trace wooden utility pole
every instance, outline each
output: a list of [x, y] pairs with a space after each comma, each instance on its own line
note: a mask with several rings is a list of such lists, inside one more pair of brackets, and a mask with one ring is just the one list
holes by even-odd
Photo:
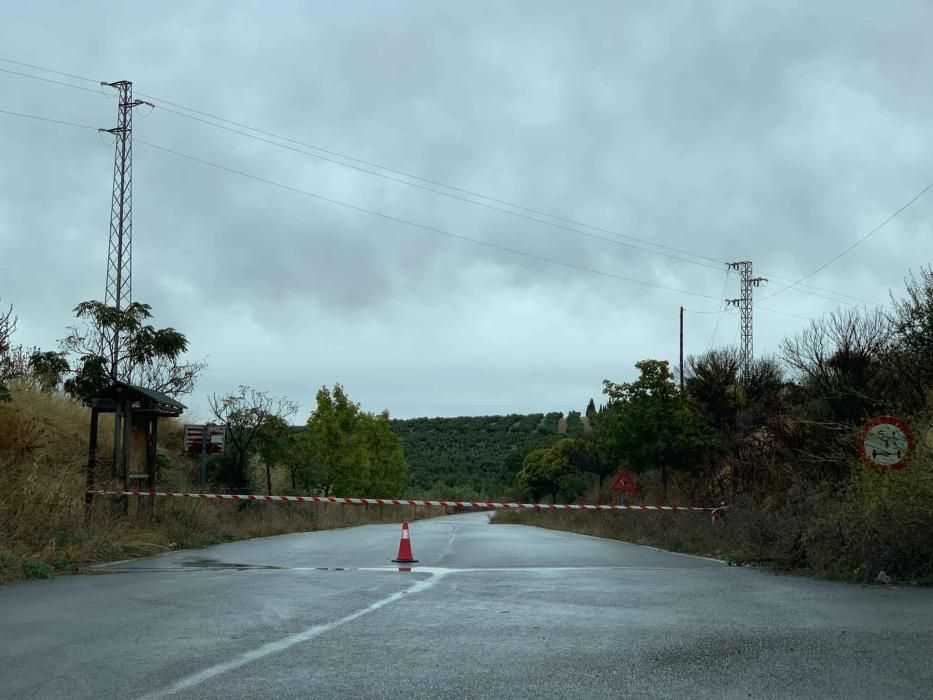
[[680, 386], [681, 394], [684, 390], [684, 350], [683, 352], [684, 344], [684, 307], [680, 306], [680, 322], [679, 345], [679, 357], [680, 379]]

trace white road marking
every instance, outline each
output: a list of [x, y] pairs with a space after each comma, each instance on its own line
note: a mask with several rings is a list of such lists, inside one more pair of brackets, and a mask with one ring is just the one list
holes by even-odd
[[393, 594], [349, 615], [332, 622], [311, 627], [303, 631], [263, 645], [229, 661], [215, 665], [181, 679], [164, 689], [141, 696], [141, 700], [153, 700], [184, 692], [217, 676], [227, 673], [259, 659], [284, 651], [294, 646], [311, 640], [401, 599], [407, 595], [419, 593], [431, 587], [446, 574], [446, 570], [419, 569], [418, 571], [432, 574], [429, 578], [419, 581], [408, 588]]

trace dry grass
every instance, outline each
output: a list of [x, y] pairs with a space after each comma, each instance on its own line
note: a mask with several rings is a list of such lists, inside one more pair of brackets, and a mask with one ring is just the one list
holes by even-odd
[[[84, 512], [84, 469], [87, 458], [88, 410], [63, 396], [45, 394], [21, 383], [11, 388], [14, 401], [0, 405], [0, 581], [75, 572], [81, 565], [148, 555], [178, 548], [199, 547], [233, 540], [294, 532], [337, 528], [376, 522], [399, 522], [402, 518], [415, 519], [431, 514], [420, 508], [221, 502], [186, 499], [158, 499], [152, 512], [142, 511], [132, 502], [129, 517], [122, 516], [119, 499], [96, 498], [89, 520]], [[167, 421], [160, 428], [160, 456], [163, 466], [161, 487], [187, 489], [194, 464], [178, 452], [181, 442], [181, 424]], [[112, 445], [105, 420], [101, 424], [101, 453], [105, 456]], [[100, 471], [107, 472], [106, 462]]]

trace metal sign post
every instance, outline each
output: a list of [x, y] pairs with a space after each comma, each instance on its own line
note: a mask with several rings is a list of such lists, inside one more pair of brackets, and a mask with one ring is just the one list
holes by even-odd
[[207, 473], [206, 475], [207, 466], [208, 446], [209, 438], [208, 429], [203, 429], [201, 435], [202, 436], [201, 443], [200, 469], [199, 482], [203, 487], [206, 483], [207, 479]]
[[224, 452], [224, 445], [226, 426], [210, 424], [202, 425], [189, 424], [184, 426], [184, 450], [189, 453], [200, 453], [199, 480], [201, 485], [207, 484], [207, 462], [209, 454], [216, 454]]
[[614, 479], [610, 487], [613, 492], [618, 492], [620, 496], [619, 505], [624, 507], [624, 493], [634, 493], [637, 489], [634, 478], [628, 470], [623, 470]]

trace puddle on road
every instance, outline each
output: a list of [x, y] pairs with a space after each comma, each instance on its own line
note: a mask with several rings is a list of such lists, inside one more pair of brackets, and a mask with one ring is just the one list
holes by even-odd
[[301, 572], [334, 572], [355, 571], [370, 572], [443, 575], [457, 573], [518, 572], [558, 575], [570, 571], [611, 570], [668, 571], [669, 567], [590, 566], [522, 567], [472, 567], [400, 566], [358, 567], [288, 566], [231, 562], [210, 558], [194, 558], [172, 563], [168, 566], [155, 566], [137, 565], [132, 562], [123, 562], [113, 565], [103, 565], [83, 570], [83, 574], [104, 575], [142, 573], [160, 573], [210, 571], [278, 571]]
[[210, 558], [196, 558], [177, 562], [167, 566], [155, 566], [137, 565], [132, 562], [97, 566], [85, 570], [81, 573], [96, 575], [144, 573], [188, 572], [203, 571], [260, 571], [264, 570], [283, 571], [319, 571], [336, 572], [352, 570], [346, 567], [295, 567], [274, 565], [228, 562]]
[[280, 570], [288, 567], [271, 565], [249, 564], [225, 562], [211, 558], [188, 559], [181, 562], [181, 566], [188, 568], [219, 570]]

